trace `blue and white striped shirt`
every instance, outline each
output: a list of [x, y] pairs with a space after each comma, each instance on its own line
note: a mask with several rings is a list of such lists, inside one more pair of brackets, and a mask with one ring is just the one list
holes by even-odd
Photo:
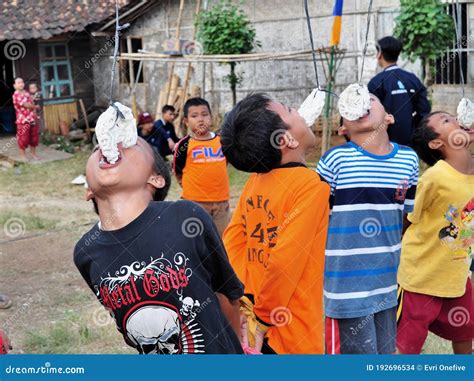
[[397, 303], [396, 293], [397, 289], [396, 272], [399, 264], [403, 219], [403, 213], [412, 212], [418, 177], [418, 157], [411, 148], [393, 143], [393, 152], [384, 156], [378, 156], [366, 151], [352, 141], [327, 151], [318, 163], [317, 172], [331, 185], [331, 210], [326, 251], [324, 290], [325, 315], [334, 318], [352, 318], [365, 316], [394, 307]]

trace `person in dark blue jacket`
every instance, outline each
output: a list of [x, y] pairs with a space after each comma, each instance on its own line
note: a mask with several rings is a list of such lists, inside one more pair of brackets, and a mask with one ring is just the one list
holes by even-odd
[[394, 115], [395, 121], [388, 129], [388, 133], [390, 141], [405, 145], [411, 145], [411, 138], [414, 130], [421, 119], [432, 110], [427, 98], [427, 92], [425, 87], [415, 74], [402, 69], [397, 65], [397, 61], [402, 48], [402, 43], [397, 39], [391, 36], [387, 36], [379, 40], [377, 46], [377, 57], [378, 63], [384, 70], [371, 79], [368, 85], [369, 92], [377, 96], [380, 100], [388, 113]]
[[155, 121], [154, 126], [155, 128], [159, 128], [163, 129], [166, 133], [168, 138], [170, 138], [175, 144], [181, 139], [176, 135], [175, 128], [173, 122], [176, 117], [176, 110], [173, 106], [169, 105], [165, 105], [162, 109], [162, 114], [161, 119]]
[[145, 112], [139, 115], [137, 123], [138, 131], [138, 136], [143, 138], [151, 145], [156, 148], [162, 157], [166, 160], [166, 156], [172, 153], [172, 151], [174, 148], [174, 142], [169, 138], [164, 130], [159, 128], [154, 127], [153, 123], [153, 119], [149, 113]]

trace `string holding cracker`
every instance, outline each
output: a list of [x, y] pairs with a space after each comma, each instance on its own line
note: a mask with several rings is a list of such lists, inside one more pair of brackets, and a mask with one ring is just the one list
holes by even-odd
[[128, 148], [136, 144], [138, 137], [136, 123], [131, 109], [118, 102], [113, 102], [113, 97], [115, 77], [116, 65], [118, 59], [120, 36], [120, 31], [130, 26], [128, 23], [123, 25], [119, 25], [119, 10], [118, 1], [116, 1], [115, 8], [115, 36], [113, 60], [111, 74], [111, 82], [109, 100], [110, 105], [107, 110], [100, 115], [97, 121], [95, 129], [97, 140], [99, 144], [102, 156], [101, 165], [109, 166], [117, 163], [121, 158], [121, 153], [120, 144], [122, 148]]
[[314, 43], [313, 33], [312, 30], [310, 14], [309, 13], [308, 0], [304, 0], [304, 6], [308, 31], [311, 48], [312, 54], [312, 58], [313, 66], [315, 74], [316, 89], [327, 93], [336, 97], [337, 99], [338, 95], [337, 94], [328, 90], [324, 88], [320, 85], [318, 71], [317, 66], [316, 51]]
[[109, 100], [109, 104], [116, 110], [118, 117], [125, 118], [119, 108], [114, 105], [113, 100], [113, 95], [115, 80], [116, 64], [118, 60], [119, 47], [120, 41], [120, 32], [130, 26], [129, 22], [121, 26], [119, 23], [119, 8], [118, 1], [116, 0], [115, 5], [115, 26], [114, 45], [114, 49], [112, 66], [111, 73], [111, 82]]
[[316, 87], [300, 106], [298, 112], [305, 120], [308, 127], [312, 126], [321, 113], [324, 107], [326, 99], [326, 95], [328, 94], [338, 97], [335, 93], [321, 87], [319, 80], [317, 65], [316, 54], [308, 6], [308, 1], [304, 0], [304, 6], [308, 30], [312, 53], [312, 59], [315, 76]]
[[455, 45], [458, 57], [459, 63], [460, 78], [462, 93], [462, 98], [459, 103], [457, 109], [457, 118], [460, 124], [466, 128], [470, 128], [474, 122], [474, 105], [469, 99], [465, 97], [465, 85], [464, 74], [462, 64], [462, 31], [460, 31], [461, 25], [461, 8], [458, 0], [456, 0], [455, 8], [455, 12], [453, 12], [453, 17], [455, 29], [456, 37], [456, 43]]
[[350, 121], [354, 121], [370, 113], [371, 104], [370, 99], [370, 94], [366, 85], [362, 84], [362, 80], [365, 66], [365, 59], [367, 54], [368, 42], [368, 38], [370, 29], [373, 0], [370, 0], [369, 3], [367, 15], [366, 30], [364, 46], [362, 56], [361, 70], [358, 78], [358, 82], [350, 85], [341, 93], [338, 102], [338, 108], [342, 117]]

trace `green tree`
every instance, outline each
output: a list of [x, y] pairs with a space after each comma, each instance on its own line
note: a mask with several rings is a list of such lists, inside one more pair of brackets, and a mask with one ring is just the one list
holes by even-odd
[[394, 33], [403, 43], [404, 47], [404, 56], [413, 61], [420, 57], [422, 63], [425, 83], [429, 86], [432, 82], [432, 69], [434, 60], [438, 57], [451, 46], [455, 38], [455, 32], [453, 20], [450, 15], [446, 13], [446, 5], [439, 0], [400, 0], [400, 13], [396, 20], [396, 25]]
[[[203, 46], [204, 54], [244, 54], [249, 53], [253, 50], [254, 46], [260, 46], [260, 43], [255, 39], [256, 33], [248, 18], [242, 10], [226, 1], [222, 1], [206, 11], [201, 11], [198, 16], [197, 20], [198, 32], [198, 38]], [[230, 73], [225, 79], [230, 84], [234, 106], [236, 102], [236, 86], [242, 82], [242, 76], [235, 73], [237, 62], [230, 62]]]

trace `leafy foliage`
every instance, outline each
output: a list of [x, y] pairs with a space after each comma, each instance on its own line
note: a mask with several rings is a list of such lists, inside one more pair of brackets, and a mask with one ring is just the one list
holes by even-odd
[[[244, 12], [236, 6], [227, 1], [222, 1], [208, 10], [200, 12], [197, 20], [198, 32], [198, 38], [202, 45], [205, 54], [243, 54], [250, 53], [254, 47], [261, 45], [255, 38], [257, 33]], [[242, 76], [235, 73], [235, 69], [236, 63], [229, 63], [230, 67], [230, 73], [225, 79], [230, 83], [233, 96], [234, 105], [236, 100], [236, 86], [242, 82]]]
[[394, 33], [403, 43], [404, 47], [403, 51], [403, 55], [413, 62], [419, 57], [424, 65], [429, 63], [434, 60], [451, 46], [455, 37], [454, 23], [450, 15], [446, 13], [446, 5], [439, 0], [400, 0], [400, 13], [396, 20], [396, 25]]

